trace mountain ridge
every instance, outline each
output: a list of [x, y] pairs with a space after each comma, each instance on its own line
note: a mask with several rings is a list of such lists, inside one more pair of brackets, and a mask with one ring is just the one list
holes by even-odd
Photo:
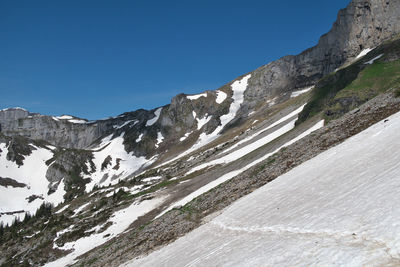
[[[45, 201], [55, 199], [56, 210], [47, 217], [35, 216], [31, 222], [32, 226], [18, 235], [12, 231], [25, 224], [15, 221], [7, 238], [15, 235], [26, 241], [40, 240], [41, 245], [34, 246], [33, 255], [27, 256], [32, 249], [16, 242], [10, 246], [24, 252], [14, 259], [8, 254], [0, 262], [14, 262], [26, 259], [31, 263], [42, 264], [55, 260], [75, 262], [73, 258], [91, 250], [82, 239], [99, 238], [95, 241], [108, 242], [106, 246], [92, 250], [76, 264], [84, 264], [95, 259], [92, 264], [100, 266], [104, 263], [115, 265], [128, 258], [115, 259], [114, 250], [123, 242], [132, 249], [129, 258], [146, 253], [156, 246], [167, 243], [199, 225], [204, 215], [217, 211], [235, 200], [313, 156], [355, 134], [381, 119], [399, 110], [399, 99], [394, 96], [394, 88], [379, 87], [373, 94], [362, 95], [358, 90], [350, 97], [342, 92], [353, 92], [347, 87], [354, 81], [362, 84], [364, 73], [389, 64], [398, 64], [399, 47], [397, 41], [391, 40], [400, 33], [399, 2], [375, 0], [353, 0], [346, 9], [340, 11], [331, 31], [321, 37], [317, 45], [296, 56], [286, 56], [239, 77], [217, 89], [194, 95], [179, 94], [172, 99], [170, 104], [150, 110], [138, 110], [103, 120], [90, 121], [67, 115], [56, 117], [30, 113], [21, 109], [0, 110], [0, 157], [5, 163], [0, 179], [0, 190], [14, 192], [24, 189], [22, 208], [12, 202], [14, 209], [0, 207], [0, 216], [9, 220], [13, 218], [31, 218], [23, 210], [31, 212]], [[130, 228], [124, 223], [125, 228], [109, 232], [120, 224], [121, 212], [137, 211]], [[121, 234], [127, 229], [137, 238], [138, 249], [132, 248], [131, 235]], [[309, 111], [315, 100], [322, 101], [318, 109]], [[49, 230], [35, 234], [43, 225], [49, 223]], [[98, 259], [101, 248], [109, 255], [104, 259]], [[32, 181], [42, 182], [37, 193]], [[319, 97], [321, 90], [329, 95], [328, 99]], [[322, 129], [325, 120], [334, 120]], [[47, 248], [46, 257], [37, 258]], [[391, 42], [387, 47], [381, 44], [387, 40]], [[303, 123], [296, 126], [296, 121], [303, 118]], [[326, 84], [335, 88], [326, 91]], [[35, 165], [38, 173], [30, 171]], [[76, 245], [74, 254], [68, 252]]]

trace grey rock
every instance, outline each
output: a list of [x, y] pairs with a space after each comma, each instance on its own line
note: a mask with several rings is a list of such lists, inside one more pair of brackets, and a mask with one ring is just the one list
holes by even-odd
[[260, 100], [265, 101], [283, 93], [293, 91], [297, 89], [312, 85], [323, 76], [331, 72], [359, 54], [363, 49], [376, 47], [384, 41], [396, 37], [400, 32], [400, 1], [394, 0], [354, 0], [344, 9], [340, 10], [337, 19], [332, 28], [329, 32], [321, 37], [317, 45], [307, 50], [296, 56], [286, 56], [278, 60], [259, 68], [251, 73], [252, 77], [249, 81], [249, 86], [245, 93], [245, 106], [254, 107]]

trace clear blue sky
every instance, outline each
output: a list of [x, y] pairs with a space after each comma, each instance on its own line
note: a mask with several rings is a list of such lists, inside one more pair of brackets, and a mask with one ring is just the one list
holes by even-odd
[[316, 44], [320, 36], [328, 31], [336, 19], [338, 10], [345, 7], [351, 0], [304, 0], [268, 1], [264, 0], [228, 1], [183, 1], [87, 0], [43, 1], [1, 0], [0, 5], [0, 108], [19, 106], [34, 112], [53, 115], [70, 114], [89, 119], [98, 119], [142, 108], [149, 109], [168, 104], [173, 96], [179, 93], [196, 93], [210, 89], [215, 89], [241, 75], [288, 54], [296, 54]]

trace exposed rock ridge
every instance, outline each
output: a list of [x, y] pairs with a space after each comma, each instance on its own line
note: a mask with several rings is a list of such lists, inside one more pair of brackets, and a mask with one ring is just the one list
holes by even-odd
[[342, 65], [348, 60], [353, 58], [366, 48], [374, 48], [384, 41], [396, 37], [400, 32], [400, 1], [396, 0], [353, 0], [346, 8], [339, 11], [337, 19], [332, 28], [329, 32], [321, 37], [317, 45], [304, 51], [300, 54], [296, 56], [286, 56], [278, 60], [261, 67], [254, 71], [245, 94], [245, 103], [247, 104], [242, 111], [244, 115], [248, 109], [258, 104], [262, 100], [266, 100], [283, 93], [292, 91], [296, 89], [312, 85], [323, 76], [333, 71]]

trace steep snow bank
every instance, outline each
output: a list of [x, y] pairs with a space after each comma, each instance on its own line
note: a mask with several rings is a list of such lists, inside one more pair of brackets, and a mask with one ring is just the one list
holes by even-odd
[[382, 121], [335, 147], [300, 165], [266, 185], [234, 203], [219, 216], [168, 246], [141, 259], [130, 262], [124, 266], [155, 266], [159, 265], [202, 266], [212, 265], [273, 266], [400, 266], [400, 208], [396, 205], [400, 200], [398, 189], [400, 185], [400, 143], [397, 136], [400, 131], [400, 112], [388, 118], [386, 122]]

